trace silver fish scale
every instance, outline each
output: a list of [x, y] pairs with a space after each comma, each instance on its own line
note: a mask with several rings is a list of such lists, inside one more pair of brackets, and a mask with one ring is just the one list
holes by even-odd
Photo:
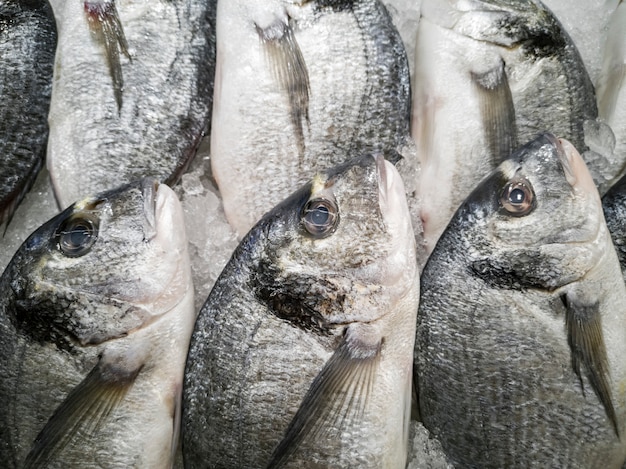
[[[460, 272], [447, 271], [445, 286], [437, 286], [437, 275], [426, 270], [422, 282], [430, 287], [423, 289], [420, 307], [429, 314], [418, 314], [418, 339], [420, 353], [416, 356], [416, 367], [419, 378], [420, 410], [425, 425], [441, 439], [447, 455], [458, 466], [499, 467], [527, 467], [539, 463], [545, 467], [606, 467], [615, 461], [615, 452], [619, 450], [619, 443], [600, 403], [586, 379], [584, 383], [586, 393], [582, 392], [577, 378], [571, 371], [570, 350], [564, 336], [560, 341], [555, 340], [553, 329], [562, 329], [563, 315], [541, 319], [541, 312], [535, 305], [545, 303], [545, 295], [528, 291], [516, 293], [510, 291], [486, 293], [488, 287]], [[463, 290], [449, 291], [450, 278], [456, 278], [463, 284]], [[479, 436], [475, 434], [477, 427], [482, 428]]]
[[[37, 229], [20, 248], [0, 278], [0, 422], [0, 460], [7, 469], [34, 467], [91, 469], [141, 467], [170, 467], [176, 445], [176, 427], [185, 358], [194, 318], [191, 276], [182, 219], [182, 209], [171, 189], [150, 180], [103, 194], [66, 210]], [[97, 220], [99, 232], [90, 231], [91, 240], [83, 252], [63, 250], [62, 238], [75, 220]], [[124, 262], [109, 258], [111, 244], [116, 244], [119, 253]], [[85, 238], [80, 234], [65, 240], [68, 244], [82, 242]], [[155, 234], [149, 239], [143, 239], [146, 233]]]
[[[321, 6], [314, 1], [299, 5], [288, 2], [268, 2], [263, 15], [244, 17], [241, 12], [255, 2], [241, 1], [220, 6], [225, 30], [218, 29], [218, 40], [221, 57], [216, 78], [216, 102], [211, 139], [211, 159], [212, 169], [222, 195], [227, 218], [241, 237], [264, 213], [312, 177], [315, 172], [332, 167], [366, 151], [395, 151], [405, 144], [409, 134], [410, 106], [410, 82], [408, 64], [402, 41], [385, 8], [378, 0], [347, 2], [348, 6], [334, 8]], [[269, 30], [272, 24], [260, 23], [264, 15], [273, 15], [271, 8], [277, 10], [275, 22], [289, 22], [283, 27], [292, 29], [289, 49], [299, 48], [305, 67], [305, 71], [309, 86], [307, 110], [299, 109], [305, 117], [294, 126], [289, 92], [275, 76], [274, 67], [287, 72], [289, 65], [270, 55], [274, 46], [259, 30]], [[302, 137], [297, 136], [300, 125]]]
[[[626, 401], [623, 390], [625, 372], [622, 357], [625, 344], [623, 316], [613, 313], [625, 303], [625, 292], [617, 261], [598, 204], [597, 191], [580, 156], [571, 147], [565, 148], [552, 136], [541, 136], [518, 150], [475, 189], [454, 216], [429, 259], [421, 278], [421, 292], [414, 359], [420, 415], [425, 427], [438, 438], [451, 461], [460, 467], [620, 467], [626, 454], [622, 433], [625, 427]], [[501, 199], [505, 185], [522, 178], [532, 188], [533, 208], [518, 217], [508, 214]]]
[[[407, 421], [409, 415], [412, 330], [415, 322], [418, 281], [414, 242], [403, 186], [396, 168], [381, 157], [365, 156], [316, 178], [266, 214], [244, 238], [222, 272], [198, 316], [188, 356], [184, 391], [183, 448], [186, 463], [191, 467], [324, 467], [404, 467], [406, 462]], [[333, 229], [320, 238], [305, 230], [303, 208], [322, 200], [333, 201], [337, 209]], [[354, 245], [363, 245], [353, 260]], [[369, 232], [368, 243], [360, 242]]]
[[209, 125], [215, 56], [215, 0], [196, 2], [186, 0], [149, 2], [139, 0], [119, 3], [117, 7], [131, 57], [120, 59], [124, 81], [121, 108], [117, 107], [104, 47], [91, 32], [81, 2], [55, 2], [55, 13], [60, 24], [60, 45], [57, 51], [55, 80], [50, 115], [50, 142], [48, 148], [48, 165], [57, 198], [62, 208], [86, 195], [113, 188], [142, 177], [154, 177], [167, 183], [176, 182], [191, 160]]
[[608, 229], [609, 229], [622, 269], [622, 274], [626, 280], [626, 178], [621, 178], [609, 191], [602, 199], [603, 208]]

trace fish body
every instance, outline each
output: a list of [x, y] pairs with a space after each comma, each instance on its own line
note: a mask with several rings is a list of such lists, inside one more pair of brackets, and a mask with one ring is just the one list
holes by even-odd
[[211, 167], [224, 201], [224, 209], [229, 222], [242, 237], [263, 214], [311, 178], [315, 173], [349, 160], [355, 153], [371, 151], [397, 151], [409, 144], [410, 86], [408, 62], [402, 41], [386, 9], [378, 0], [293, 2], [280, 0], [239, 0], [218, 3], [216, 80], [211, 140]]
[[415, 380], [417, 385], [420, 415], [427, 429], [441, 441], [444, 450], [455, 467], [620, 467], [626, 458], [626, 394], [626, 367], [623, 360], [626, 349], [625, 288], [596, 189], [583, 161], [572, 145], [546, 133], [522, 147], [496, 169], [474, 190], [456, 213], [430, 257], [422, 275], [415, 352]]
[[44, 163], [48, 131], [47, 118], [49, 109], [56, 38], [56, 28], [52, 10], [47, 1], [1, 1], [0, 6], [0, 86], [2, 101], [0, 108], [0, 191], [0, 225], [10, 220], [16, 208], [32, 185]]
[[622, 268], [622, 272], [626, 282], [626, 178], [622, 177], [602, 198], [602, 202], [606, 223], [610, 233]]
[[[423, 204], [422, 214], [426, 241], [430, 251], [456, 209], [483, 177], [519, 145], [528, 141], [541, 132], [549, 131], [569, 140], [582, 152], [588, 151], [590, 138], [595, 143], [597, 134], [608, 129], [596, 120], [597, 116], [594, 89], [576, 47], [553, 14], [537, 0], [515, 1], [498, 0], [465, 2], [428, 0], [423, 2], [417, 39], [412, 134], [417, 144], [421, 170], [419, 191]], [[587, 161], [593, 159], [592, 173], [597, 183], [604, 184], [621, 171], [621, 167], [605, 168], [612, 156], [611, 149], [599, 145], [592, 148], [601, 155], [584, 155]]]
[[170, 184], [175, 183], [187, 167], [209, 126], [214, 76], [215, 50], [215, 0], [192, 1], [188, 0], [164, 1], [128, 0], [65, 1], [56, 0], [52, 3], [58, 24], [59, 36], [50, 114], [50, 133], [47, 164], [58, 203], [62, 209], [88, 194], [107, 190], [143, 177], [153, 177]]
[[146, 181], [81, 200], [43, 225], [28, 238], [10, 262], [0, 280], [0, 368], [3, 378], [0, 383], [0, 460], [5, 468], [85, 468], [172, 467], [178, 442], [184, 363], [195, 316], [190, 268], [181, 206], [171, 189], [153, 180]]
[[265, 215], [241, 242], [213, 288], [198, 317], [187, 362], [183, 410], [183, 453], [186, 467], [368, 467], [405, 468], [411, 395], [411, 348], [419, 284], [414, 239], [402, 181], [394, 166], [380, 157], [362, 157], [321, 174]]
[[620, 0], [541, 0], [545, 5], [553, 12], [574, 42], [585, 64], [587, 70], [593, 83], [597, 86], [602, 60], [602, 46], [605, 36], [607, 24], [611, 11]]

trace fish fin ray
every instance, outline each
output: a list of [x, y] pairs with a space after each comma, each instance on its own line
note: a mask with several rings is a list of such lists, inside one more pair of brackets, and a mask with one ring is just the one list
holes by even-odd
[[294, 35], [293, 30], [288, 21], [279, 19], [266, 28], [256, 27], [267, 57], [274, 78], [288, 95], [291, 121], [295, 131], [297, 143], [301, 159], [303, 158], [305, 147], [303, 120], [309, 125], [309, 106], [310, 86], [308, 70], [299, 45]]
[[57, 454], [81, 431], [89, 435], [94, 435], [112, 412], [121, 403], [142, 367], [120, 375], [119, 370], [114, 367], [109, 367], [100, 360], [85, 378], [74, 388], [70, 392], [51, 417], [36, 438], [26, 458], [24, 468], [26, 469], [44, 466]]
[[358, 333], [348, 328], [339, 346], [310, 386], [298, 410], [292, 419], [283, 438], [274, 450], [267, 468], [278, 468], [283, 466], [307, 437], [318, 438], [327, 436], [332, 428], [343, 428], [351, 418], [359, 418], [363, 416], [368, 399], [372, 391], [384, 339], [362, 341]]
[[131, 59], [128, 49], [128, 45], [115, 3], [112, 1], [85, 1], [84, 6], [90, 27], [96, 34], [98, 38], [104, 45], [106, 51], [106, 55], [112, 80], [115, 100], [119, 111], [121, 111], [122, 103], [123, 86], [124, 86], [122, 69], [120, 59], [120, 53], [124, 54], [130, 61]]
[[515, 109], [510, 88], [508, 82], [504, 61], [500, 60], [499, 64], [494, 68], [483, 73], [470, 72], [472, 82], [478, 95], [482, 121], [493, 167], [497, 166], [505, 159], [509, 157], [518, 144], [517, 139], [517, 131], [515, 115]]
[[173, 429], [171, 446], [170, 453], [170, 463], [169, 467], [173, 468], [175, 464], [177, 450], [179, 445], [181, 425], [182, 415], [182, 386], [179, 386], [176, 391], [176, 395], [174, 397], [174, 409], [173, 420]]
[[609, 381], [608, 359], [602, 332], [599, 310], [599, 303], [583, 304], [565, 295], [566, 315], [566, 325], [568, 341], [571, 352], [572, 366], [582, 385], [581, 364], [584, 368], [593, 389], [603, 406], [617, 436], [620, 436], [617, 422], [617, 418], [613, 403]]

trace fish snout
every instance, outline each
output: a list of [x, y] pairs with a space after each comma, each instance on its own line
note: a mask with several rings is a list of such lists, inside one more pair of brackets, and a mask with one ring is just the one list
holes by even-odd
[[393, 164], [388, 161], [380, 154], [374, 156], [376, 163], [379, 193], [379, 203], [380, 211], [386, 224], [392, 219], [402, 215], [400, 212], [403, 205], [402, 198], [405, 198], [403, 182], [397, 170]]
[[585, 193], [597, 193], [596, 186], [586, 165], [582, 157], [572, 143], [565, 139], [553, 137], [555, 139], [559, 158], [568, 183], [575, 189], [579, 189]]

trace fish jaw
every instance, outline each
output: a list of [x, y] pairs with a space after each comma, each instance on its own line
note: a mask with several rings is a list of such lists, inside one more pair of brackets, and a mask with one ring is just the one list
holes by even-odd
[[[415, 238], [410, 218], [408, 215], [409, 211], [403, 181], [395, 166], [380, 155], [376, 155], [376, 160], [379, 189], [379, 206], [386, 228], [394, 240], [391, 244], [395, 247], [389, 253], [382, 284], [390, 287], [394, 285], [402, 285], [407, 291], [412, 288], [411, 280], [419, 275], [417, 265], [413, 261], [416, 257], [416, 251]], [[398, 296], [403, 297], [405, 292], [400, 292]]]
[[579, 191], [593, 198], [599, 203], [599, 194], [589, 171], [582, 157], [575, 147], [567, 139], [561, 138], [557, 142], [561, 150], [559, 154], [562, 165], [568, 181], [576, 191]]

